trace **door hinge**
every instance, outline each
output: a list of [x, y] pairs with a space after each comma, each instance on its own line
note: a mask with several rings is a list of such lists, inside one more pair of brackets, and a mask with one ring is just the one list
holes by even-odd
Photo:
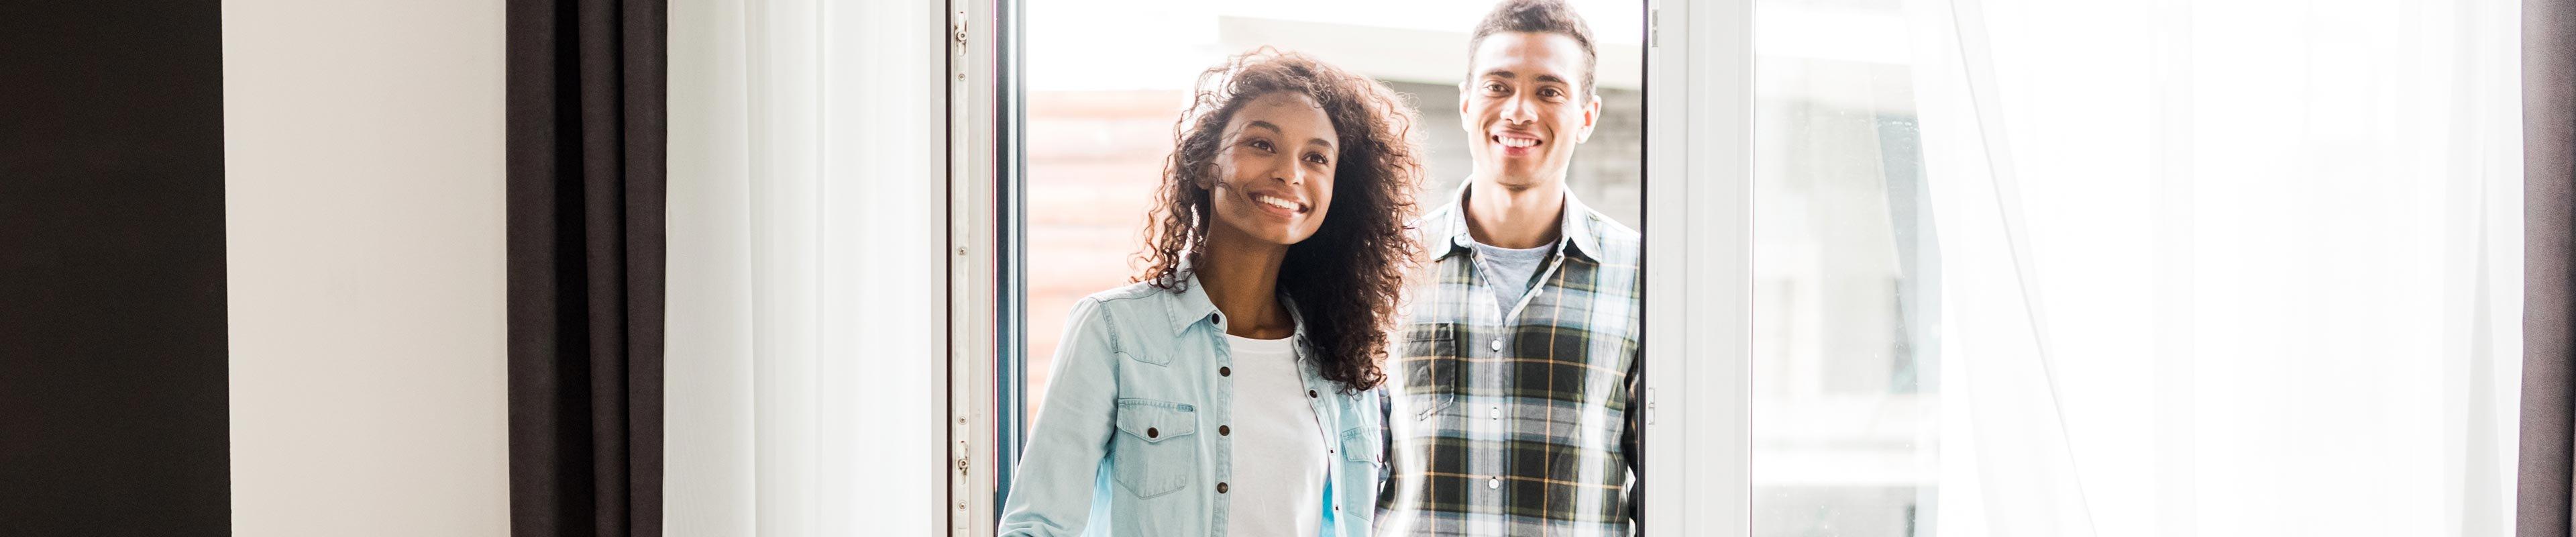
[[1649, 48], [1658, 48], [1660, 43], [1659, 34], [1659, 19], [1660, 9], [1650, 9], [1648, 21], [1648, 40]]
[[1657, 402], [1656, 401], [1656, 390], [1651, 387], [1647, 389], [1645, 405], [1645, 419], [1646, 423], [1651, 424], [1655, 423]]

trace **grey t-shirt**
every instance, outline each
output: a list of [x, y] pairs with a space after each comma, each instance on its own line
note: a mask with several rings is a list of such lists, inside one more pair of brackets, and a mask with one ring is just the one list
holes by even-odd
[[1552, 253], [1556, 246], [1554, 242], [1538, 247], [1526, 249], [1510, 249], [1490, 245], [1479, 242], [1472, 242], [1477, 262], [1485, 277], [1489, 286], [1497, 290], [1498, 307], [1507, 317], [1533, 284], [1532, 280], [1539, 268]]

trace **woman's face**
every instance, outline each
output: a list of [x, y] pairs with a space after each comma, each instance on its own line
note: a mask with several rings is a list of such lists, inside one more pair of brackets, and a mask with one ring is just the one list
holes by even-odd
[[1210, 189], [1216, 232], [1229, 232], [1255, 241], [1285, 246], [1305, 240], [1316, 232], [1329, 208], [1338, 158], [1337, 132], [1317, 101], [1299, 93], [1276, 92], [1256, 96], [1235, 112], [1222, 130], [1213, 177], [1201, 179], [1200, 187]]

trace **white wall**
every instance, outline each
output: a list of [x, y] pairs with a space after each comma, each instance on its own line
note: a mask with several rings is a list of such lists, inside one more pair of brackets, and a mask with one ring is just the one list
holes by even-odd
[[232, 478], [235, 534], [268, 537], [327, 536], [499, 536], [507, 534], [503, 192], [503, 4], [497, 0], [227, 0], [223, 6], [231, 368]]

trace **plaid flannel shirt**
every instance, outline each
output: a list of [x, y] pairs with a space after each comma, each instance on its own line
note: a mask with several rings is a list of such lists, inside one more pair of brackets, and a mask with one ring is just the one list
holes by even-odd
[[1386, 398], [1390, 476], [1379, 499], [1380, 535], [1627, 535], [1642, 503], [1641, 234], [1581, 205], [1567, 192], [1557, 247], [1520, 303], [1504, 307], [1478, 265], [1462, 207], [1467, 190], [1463, 186], [1448, 204], [1424, 216], [1416, 228], [1435, 259], [1411, 286]]

